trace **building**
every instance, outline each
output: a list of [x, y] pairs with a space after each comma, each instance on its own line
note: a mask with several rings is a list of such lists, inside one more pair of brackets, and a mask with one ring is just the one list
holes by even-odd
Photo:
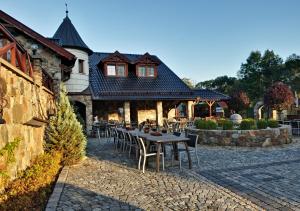
[[[220, 100], [227, 100], [229, 96], [221, 95], [213, 91], [208, 90], [200, 91], [191, 90], [173, 71], [156, 56], [148, 53], [140, 54], [125, 54], [117, 51], [110, 53], [94, 52], [85, 44], [68, 16], [68, 10], [65, 17], [53, 37], [60, 45], [77, 57], [69, 79], [66, 83], [70, 98], [72, 99], [86, 123], [87, 129], [91, 128], [94, 116], [106, 120], [114, 120], [139, 123], [147, 119], [156, 120], [158, 125], [163, 125], [163, 118], [180, 117], [192, 118], [195, 101], [201, 99], [205, 100], [211, 107], [214, 102]], [[197, 95], [201, 92], [201, 96]], [[210, 98], [206, 98], [207, 94]], [[177, 111], [181, 108], [182, 111]]]

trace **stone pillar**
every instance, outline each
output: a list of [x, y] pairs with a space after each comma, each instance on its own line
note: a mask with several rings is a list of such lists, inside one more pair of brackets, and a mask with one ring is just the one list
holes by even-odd
[[43, 81], [42, 74], [42, 59], [39, 57], [33, 57], [33, 76], [36, 84], [41, 85], [42, 85], [42, 79]]
[[157, 109], [156, 107], [157, 116], [156, 114], [157, 118], [157, 125], [159, 126], [163, 126], [163, 110], [162, 101], [157, 101], [156, 105]]
[[188, 109], [188, 119], [194, 118], [193, 117], [193, 101], [188, 101], [187, 105]]
[[130, 123], [130, 102], [126, 101], [125, 103], [124, 101], [124, 117], [125, 123]]
[[89, 95], [88, 100], [87, 98], [85, 102], [86, 108], [86, 125], [87, 133], [92, 130], [93, 120], [92, 100], [90, 96]]

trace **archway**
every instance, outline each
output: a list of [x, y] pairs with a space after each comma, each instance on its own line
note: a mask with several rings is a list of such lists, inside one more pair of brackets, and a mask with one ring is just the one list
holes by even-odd
[[83, 128], [86, 128], [86, 105], [83, 103], [78, 101], [74, 101], [74, 109], [78, 119], [79, 119], [80, 123], [82, 124]]

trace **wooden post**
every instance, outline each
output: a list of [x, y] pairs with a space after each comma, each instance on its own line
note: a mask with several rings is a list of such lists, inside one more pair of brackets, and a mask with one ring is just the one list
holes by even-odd
[[11, 64], [14, 66], [16, 66], [16, 44], [14, 43], [13, 47], [11, 49]]
[[209, 108], [209, 117], [213, 116], [212, 115], [212, 107], [215, 102], [216, 101], [204, 101], [208, 104]]

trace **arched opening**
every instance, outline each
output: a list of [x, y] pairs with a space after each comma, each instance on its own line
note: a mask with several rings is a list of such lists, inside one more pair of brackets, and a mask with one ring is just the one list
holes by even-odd
[[84, 103], [78, 101], [74, 101], [74, 109], [78, 119], [82, 125], [84, 129], [85, 127], [86, 129], [86, 108], [85, 104], [82, 104]]

